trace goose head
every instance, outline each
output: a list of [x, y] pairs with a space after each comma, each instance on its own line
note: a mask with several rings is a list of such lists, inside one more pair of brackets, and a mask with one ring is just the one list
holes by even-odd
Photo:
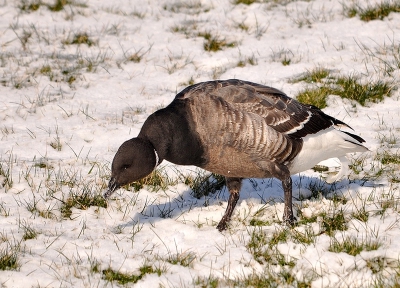
[[141, 179], [148, 175], [156, 168], [159, 163], [158, 155], [151, 142], [145, 139], [137, 138], [133, 138], [123, 143], [119, 148], [112, 162], [111, 172], [111, 178], [108, 185], [108, 189], [103, 196], [107, 198], [120, 187]]

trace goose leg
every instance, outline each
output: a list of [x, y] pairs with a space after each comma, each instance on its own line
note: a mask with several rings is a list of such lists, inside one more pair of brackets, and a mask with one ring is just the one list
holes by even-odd
[[282, 185], [284, 192], [284, 208], [283, 221], [290, 225], [294, 225], [295, 217], [293, 216], [292, 201], [292, 180], [290, 176], [282, 180]]
[[284, 208], [283, 221], [293, 226], [295, 220], [296, 220], [293, 214], [292, 203], [292, 180], [290, 176], [290, 172], [286, 165], [271, 162], [269, 161], [259, 161], [257, 164], [260, 168], [268, 172], [266, 177], [273, 177], [277, 178], [282, 181], [282, 185], [284, 192]]
[[219, 223], [216, 228], [221, 232], [227, 228], [227, 224], [230, 220], [234, 209], [238, 201], [240, 194], [239, 196], [242, 180], [242, 178], [236, 178], [226, 177], [226, 184], [230, 194], [228, 201], [228, 204], [224, 215]]

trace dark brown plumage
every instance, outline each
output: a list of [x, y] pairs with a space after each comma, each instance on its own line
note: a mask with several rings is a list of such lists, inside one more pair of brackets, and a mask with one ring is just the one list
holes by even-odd
[[361, 137], [337, 130], [333, 126], [349, 126], [341, 121], [327, 115], [314, 106], [301, 104], [277, 89], [241, 80], [222, 80], [201, 83], [187, 87], [177, 95], [170, 105], [150, 115], [144, 124], [138, 136], [122, 144], [115, 156], [112, 165], [112, 175], [105, 198], [121, 186], [138, 180], [152, 172], [164, 159], [179, 165], [194, 165], [225, 176], [230, 195], [226, 212], [217, 227], [220, 231], [224, 230], [231, 217], [234, 208], [238, 200], [242, 178], [262, 178], [275, 177], [282, 181], [285, 198], [284, 220], [290, 223], [294, 220], [292, 208], [292, 184], [290, 175], [310, 168], [322, 160], [333, 157], [340, 157], [350, 152], [366, 151]]

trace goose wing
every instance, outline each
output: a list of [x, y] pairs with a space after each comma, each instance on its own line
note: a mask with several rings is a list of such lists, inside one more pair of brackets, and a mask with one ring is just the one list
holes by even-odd
[[339, 120], [327, 115], [315, 106], [309, 105], [305, 105], [289, 97], [281, 91], [274, 88], [246, 81], [232, 79], [228, 80], [211, 81], [199, 83], [188, 87], [178, 94], [175, 99], [182, 99], [196, 97], [219, 97], [237, 109], [242, 110], [259, 115], [264, 118], [268, 126], [279, 132], [295, 138], [302, 138], [309, 134], [314, 134], [329, 127], [334, 125], [351, 127]]

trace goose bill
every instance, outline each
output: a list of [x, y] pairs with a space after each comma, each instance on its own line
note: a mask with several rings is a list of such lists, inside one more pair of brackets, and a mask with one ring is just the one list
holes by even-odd
[[117, 183], [115, 178], [111, 178], [109, 182], [108, 189], [103, 195], [104, 198], [106, 199], [110, 197], [115, 191], [119, 187], [118, 183]]

